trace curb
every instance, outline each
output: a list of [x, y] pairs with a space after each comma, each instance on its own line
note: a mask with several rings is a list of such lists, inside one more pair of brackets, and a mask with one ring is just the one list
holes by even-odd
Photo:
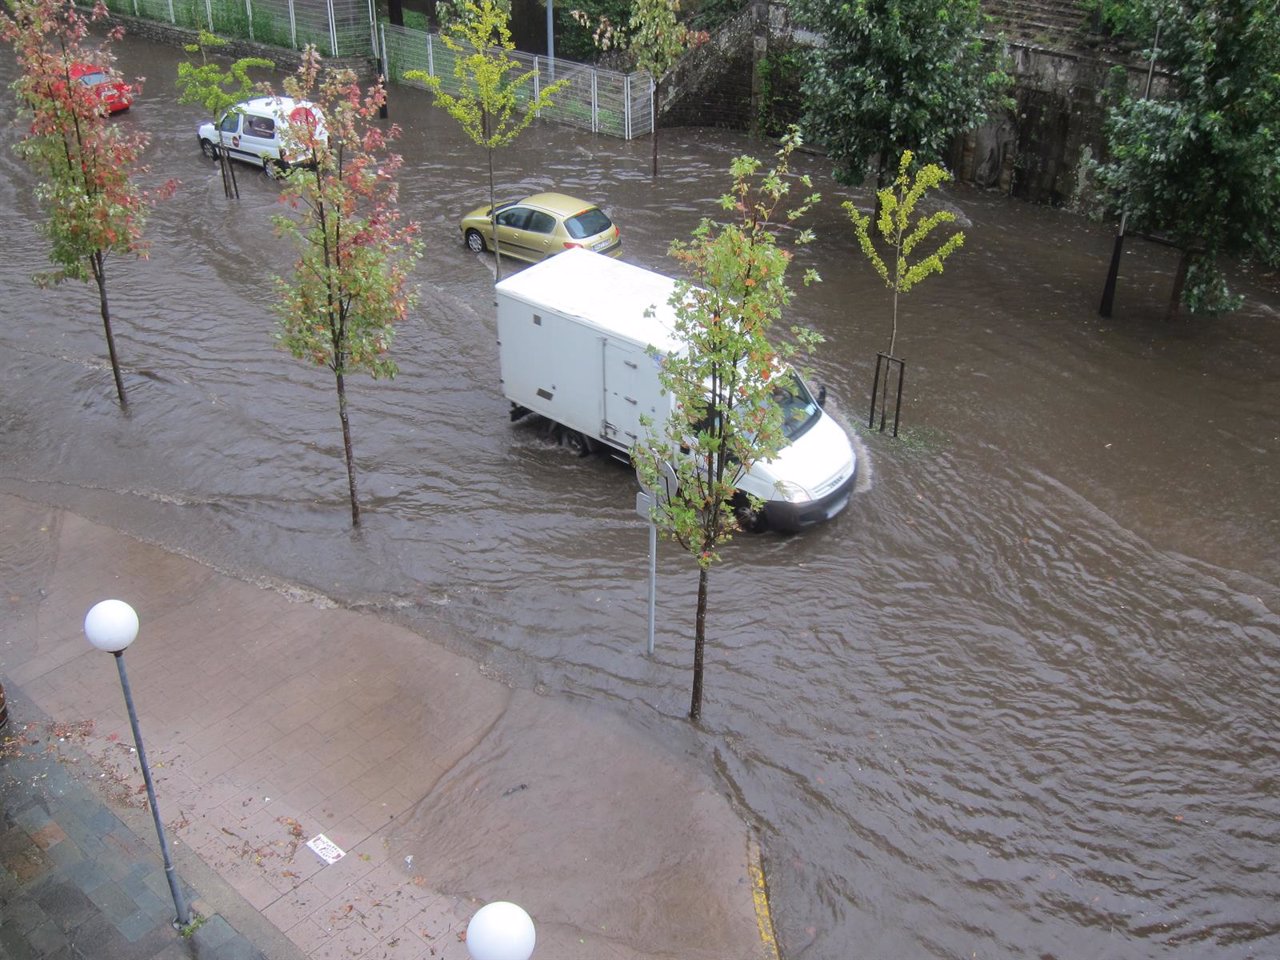
[[752, 894], [758, 930], [763, 948], [762, 955], [766, 960], [781, 960], [770, 907], [767, 883], [764, 871], [760, 847], [755, 838], [751, 837], [748, 841], [748, 870], [752, 885]]

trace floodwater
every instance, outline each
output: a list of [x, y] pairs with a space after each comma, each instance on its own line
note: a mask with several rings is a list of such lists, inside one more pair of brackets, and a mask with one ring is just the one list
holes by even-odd
[[[635, 478], [607, 459], [577, 460], [508, 417], [497, 379], [491, 259], [463, 251], [454, 221], [486, 196], [483, 155], [416, 91], [392, 91], [391, 117], [405, 126], [402, 207], [421, 222], [429, 251], [416, 273], [422, 302], [395, 342], [400, 374], [393, 382], [349, 381], [365, 524], [351, 533], [332, 379], [273, 347], [270, 273], [289, 269], [292, 252], [272, 234], [273, 184], [242, 168], [242, 200], [229, 203], [193, 136], [198, 110], [174, 104], [176, 50], [126, 41], [121, 66], [150, 78], [140, 102], [118, 121], [151, 131], [151, 181], [177, 177], [182, 187], [151, 219], [152, 258], [112, 263], [111, 292], [132, 406], [118, 409], [90, 289], [37, 290], [25, 279], [44, 266], [31, 178], [9, 148], [16, 135], [7, 101], [1, 149], [0, 489], [58, 504], [264, 583], [294, 583], [438, 635], [510, 681], [558, 697], [606, 705], [713, 768], [762, 837], [783, 953], [788, 959], [1280, 957], [1277, 768], [1280, 646], [1280, 295], [1245, 274], [1234, 279], [1249, 303], [1231, 317], [1166, 326], [1161, 317], [1174, 255], [1131, 240], [1113, 322], [1095, 313], [1111, 242], [1108, 226], [959, 187], [945, 195], [968, 237], [945, 271], [904, 297], [898, 353], [909, 361], [901, 440], [864, 429], [873, 358], [889, 341], [889, 299], [858, 252], [821, 162], [803, 158], [827, 197], [809, 253], [825, 282], [797, 294], [792, 315], [828, 338], [810, 365], [862, 452], [858, 493], [839, 519], [802, 535], [744, 537], [712, 572], [707, 697], [700, 731], [686, 723], [696, 571], [671, 544], [660, 549], [657, 655], [645, 657], [647, 532], [634, 513]], [[715, 209], [733, 155], [768, 149], [735, 134], [686, 128], [663, 133], [661, 179], [648, 178], [649, 147], [540, 125], [495, 159], [504, 196], [555, 186], [603, 202], [621, 225], [628, 260], [671, 271], [665, 248]]]

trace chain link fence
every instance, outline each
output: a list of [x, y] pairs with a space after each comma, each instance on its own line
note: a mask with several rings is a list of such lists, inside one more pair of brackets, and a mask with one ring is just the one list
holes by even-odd
[[333, 57], [377, 56], [377, 48], [373, 0], [106, 0], [108, 9], [113, 13], [153, 20], [192, 30], [205, 29], [222, 36], [249, 40], [257, 43], [299, 50], [313, 43], [322, 54]]
[[[565, 86], [555, 97], [554, 105], [540, 113], [542, 118], [582, 129], [627, 139], [652, 133], [654, 120], [653, 101], [653, 84], [648, 73], [621, 73], [565, 60], [511, 51], [508, 55], [520, 64], [524, 72], [535, 71], [535, 79], [528, 92], [534, 96], [544, 87], [556, 81], [567, 81]], [[454, 75], [455, 54], [433, 33], [383, 23], [379, 25], [387, 81], [423, 88], [420, 82], [404, 79], [405, 72], [415, 70], [440, 77], [444, 91], [456, 95], [459, 87]]]

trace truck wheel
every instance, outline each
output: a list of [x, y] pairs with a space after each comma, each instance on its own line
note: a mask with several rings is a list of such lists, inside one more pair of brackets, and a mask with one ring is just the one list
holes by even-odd
[[739, 493], [734, 496], [732, 504], [734, 514], [739, 526], [744, 532], [753, 533], [760, 533], [766, 528], [766, 524], [763, 506], [754, 506], [749, 498], [745, 494]]
[[483, 253], [486, 249], [486, 244], [482, 235], [477, 231], [473, 229], [468, 229], [465, 235], [465, 244], [469, 250], [475, 253]]
[[268, 159], [264, 161], [263, 169], [268, 179], [275, 180], [282, 180], [287, 178], [289, 171], [288, 165], [281, 161]]
[[575, 456], [584, 457], [588, 455], [592, 449], [591, 441], [580, 432], [565, 427], [561, 434], [561, 445]]
[[218, 149], [209, 139], [201, 138], [200, 144], [203, 155], [210, 160], [216, 160], [218, 157]]

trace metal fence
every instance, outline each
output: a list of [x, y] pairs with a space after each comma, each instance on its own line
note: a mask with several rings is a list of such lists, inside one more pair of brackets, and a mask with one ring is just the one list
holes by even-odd
[[377, 42], [373, 0], [106, 0], [107, 7], [114, 13], [158, 21], [193, 30], [203, 28], [222, 36], [244, 39], [267, 45], [298, 49], [312, 43], [324, 54], [334, 57], [377, 56]]
[[[566, 86], [555, 96], [553, 106], [542, 111], [540, 116], [555, 122], [627, 139], [652, 133], [654, 120], [652, 79], [648, 73], [621, 73], [565, 60], [512, 51], [507, 54], [526, 71], [535, 71], [534, 81], [529, 90], [532, 96], [554, 81], [566, 80]], [[422, 83], [404, 79], [407, 71], [418, 70], [440, 78], [444, 91], [457, 95], [459, 87], [453, 73], [456, 55], [442, 43], [437, 34], [383, 23], [379, 25], [388, 82], [423, 87]]]

